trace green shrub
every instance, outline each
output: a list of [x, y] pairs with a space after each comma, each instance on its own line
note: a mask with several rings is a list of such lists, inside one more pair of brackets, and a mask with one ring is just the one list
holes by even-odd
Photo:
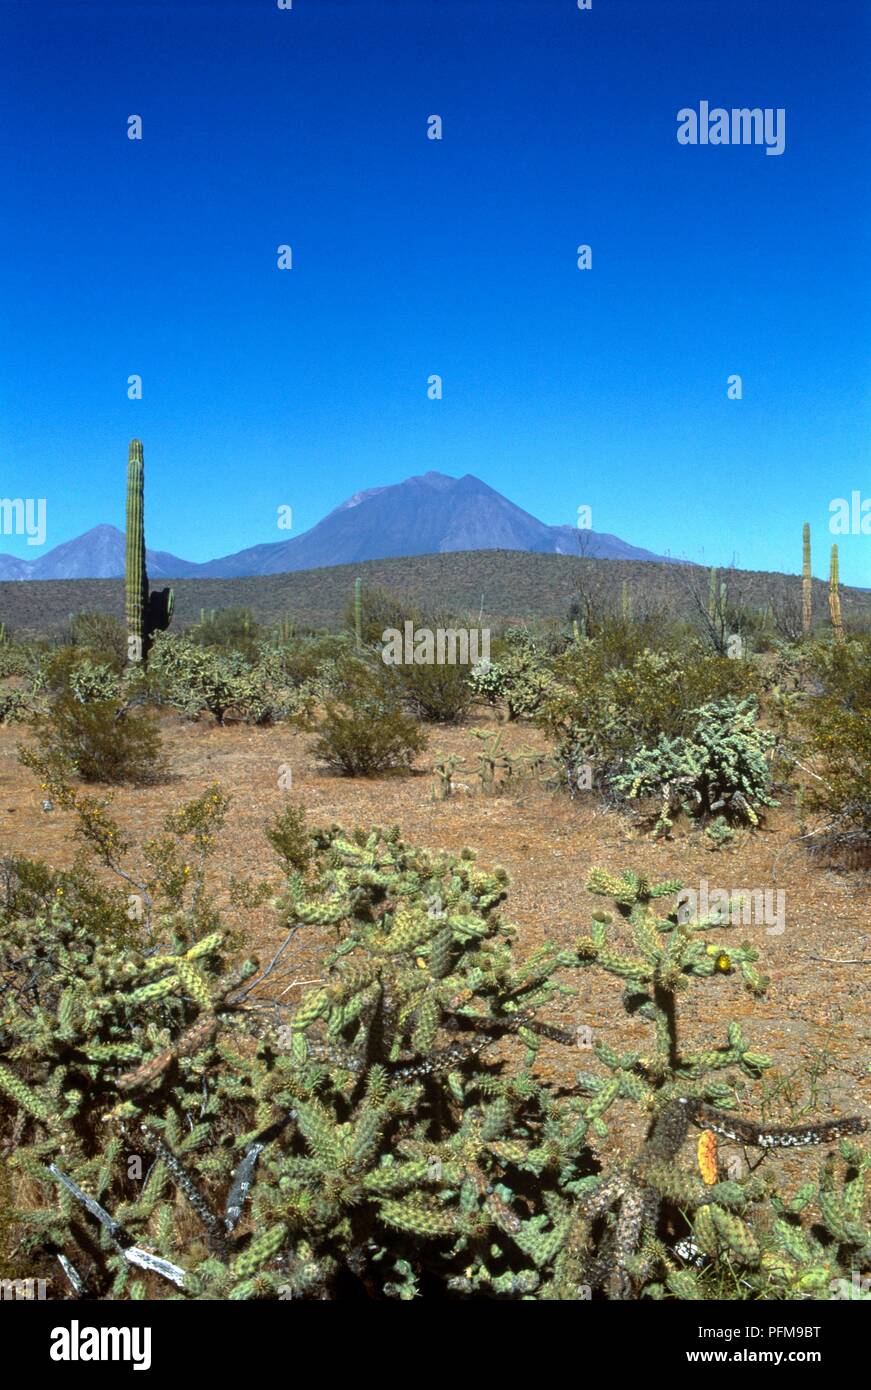
[[871, 638], [849, 640], [843, 644], [819, 645], [808, 656], [814, 692], [806, 701], [800, 715], [813, 770], [818, 773], [809, 790], [809, 805], [824, 814], [827, 821], [820, 834], [829, 841], [864, 842], [871, 840]]
[[73, 697], [81, 703], [116, 700], [121, 692], [122, 680], [108, 665], [96, 664], [86, 658], [81, 660], [70, 669], [68, 677], [68, 688]]
[[265, 638], [266, 630], [255, 618], [251, 609], [242, 605], [233, 605], [226, 608], [203, 614], [199, 623], [187, 630], [186, 636], [197, 645], [208, 647], [227, 653], [238, 652], [250, 661], [255, 658], [259, 642]]
[[755, 694], [760, 678], [753, 664], [705, 653], [696, 643], [681, 651], [655, 651], [646, 649], [634, 656], [628, 665], [613, 665], [614, 653], [607, 641], [595, 640], [575, 642], [554, 664], [554, 680], [540, 706], [535, 720], [554, 738], [558, 757], [569, 770], [582, 763], [593, 766], [599, 786], [608, 786], [638, 749], [654, 747], [661, 738], [671, 739], [690, 736], [695, 722], [695, 712], [703, 705], [732, 697], [739, 699]]
[[278, 855], [288, 875], [294, 872], [305, 873], [312, 859], [312, 849], [311, 838], [306, 825], [305, 808], [300, 805], [289, 804], [273, 821], [266, 829], [266, 836]]
[[315, 747], [316, 754], [326, 765], [348, 776], [373, 776], [392, 769], [406, 767], [427, 745], [427, 737], [403, 707], [401, 689], [393, 673], [355, 658], [346, 658], [337, 667], [331, 694], [327, 697]]
[[155, 638], [148, 665], [148, 687], [157, 702], [169, 705], [194, 718], [204, 712], [211, 713], [219, 725], [231, 717], [253, 724], [267, 724], [291, 717], [305, 718], [313, 702], [313, 694], [301, 688], [295, 689], [286, 681], [278, 650], [266, 644], [256, 644], [256, 661], [252, 662], [236, 650], [223, 651], [197, 645], [188, 637], [159, 633]]
[[689, 713], [693, 724], [689, 735], [670, 738], [662, 734], [654, 747], [640, 749], [627, 760], [626, 769], [611, 779], [611, 785], [618, 795], [631, 799], [656, 796], [662, 799], [657, 831], [668, 830], [678, 809], [702, 819], [719, 814], [728, 821], [738, 820], [757, 826], [761, 807], [779, 804], [770, 797], [770, 762], [777, 736], [757, 725], [758, 705], [753, 696], [739, 702], [731, 698], [707, 704]]
[[[84, 703], [67, 693], [56, 700], [47, 714], [39, 717], [34, 724], [40, 754], [60, 760], [86, 782], [112, 784], [129, 783], [143, 785], [160, 780], [164, 773], [160, 736], [155, 717], [150, 711], [134, 709], [116, 700], [94, 700]], [[20, 760], [27, 764], [30, 754], [26, 749], [19, 751]]]
[[74, 615], [71, 621], [69, 633], [71, 644], [78, 649], [80, 658], [85, 657], [99, 665], [107, 666], [118, 674], [123, 672], [127, 664], [127, 633], [125, 625], [111, 614], [85, 611]]
[[473, 698], [473, 690], [470, 681], [471, 666], [445, 663], [404, 664], [395, 668], [405, 699], [413, 712], [420, 718], [433, 723], [457, 723], [466, 715]]
[[0, 688], [0, 724], [22, 722], [28, 719], [32, 713], [32, 701], [26, 692], [19, 689], [6, 689]]
[[[361, 589], [361, 638], [363, 646], [374, 650], [381, 644], [384, 631], [393, 628], [403, 631], [403, 624], [408, 620], [419, 626], [425, 621], [419, 608], [415, 603], [380, 586], [362, 584]], [[355, 611], [353, 598], [349, 598], [343, 617], [343, 623], [348, 637], [353, 640], [355, 633]]]
[[531, 642], [515, 642], [505, 641], [496, 660], [473, 669], [470, 679], [472, 691], [492, 704], [502, 701], [506, 704], [508, 719], [512, 721], [522, 716], [530, 717], [536, 714], [546, 699], [554, 683], [552, 676], [545, 661]]

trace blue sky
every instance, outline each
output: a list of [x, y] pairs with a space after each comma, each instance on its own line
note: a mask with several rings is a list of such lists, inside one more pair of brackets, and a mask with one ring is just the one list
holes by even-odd
[[[590, 12], [567, 0], [303, 0], [282, 12], [272, 0], [0, 1], [0, 152], [6, 212], [0, 232], [0, 495], [47, 498], [47, 549], [103, 520], [122, 525], [127, 440], [145, 441], [147, 543], [197, 561], [288, 535], [276, 527], [277, 507], [291, 505], [296, 535], [351, 493], [429, 470], [475, 474], [548, 523], [571, 523], [585, 503], [597, 528], [660, 552], [758, 569], [798, 569], [802, 521], [812, 522], [815, 573], [826, 572], [830, 499], [871, 491], [869, 464], [869, 73], [871, 10], [863, 0], [594, 0]], [[786, 108], [786, 150], [678, 145], [676, 113], [699, 104]], [[839, 536], [843, 581], [871, 586], [871, 536]], [[15, 536], [0, 536], [0, 549], [32, 559], [43, 552]], [[578, 244], [593, 246], [593, 270], [576, 269]], [[293, 246], [293, 270], [277, 270], [277, 246]], [[729, 374], [742, 375], [743, 400], [726, 399]], [[143, 140], [127, 140], [128, 115], [142, 115]], [[429, 115], [443, 117], [443, 140], [426, 139]], [[127, 400], [127, 378], [142, 375], [143, 400]], [[427, 399], [428, 376], [443, 377], [443, 400]]]

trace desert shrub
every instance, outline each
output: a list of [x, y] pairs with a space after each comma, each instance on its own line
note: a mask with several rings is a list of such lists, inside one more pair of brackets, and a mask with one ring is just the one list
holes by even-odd
[[818, 645], [808, 657], [815, 692], [805, 702], [800, 717], [813, 770], [817, 774], [809, 790], [809, 804], [826, 816], [827, 824], [820, 830], [824, 837], [867, 842], [871, 837], [871, 639], [865, 638], [832, 645]]
[[652, 748], [661, 739], [688, 737], [694, 729], [696, 711], [703, 705], [733, 697], [740, 700], [756, 693], [760, 676], [752, 663], [706, 653], [696, 643], [681, 651], [644, 650], [627, 665], [613, 665], [613, 652], [606, 643], [591, 640], [577, 642], [554, 662], [554, 679], [539, 707], [535, 720], [555, 739], [557, 755], [568, 770], [585, 763], [593, 767], [599, 787], [608, 787], [639, 748]]
[[658, 796], [662, 802], [657, 831], [668, 831], [678, 810], [703, 819], [719, 814], [725, 819], [757, 825], [761, 807], [779, 804], [770, 797], [771, 761], [777, 737], [757, 724], [758, 706], [754, 696], [739, 702], [732, 698], [707, 704], [691, 712], [692, 728], [688, 736], [661, 736], [655, 746], [642, 748], [628, 758], [624, 771], [611, 778], [611, 785], [618, 794], [630, 799]]
[[0, 642], [0, 680], [11, 678], [27, 676], [32, 668], [34, 660], [34, 654], [29, 648], [22, 644], [15, 644], [8, 642]]
[[96, 664], [86, 658], [71, 667], [68, 677], [68, 687], [72, 697], [81, 703], [95, 701], [108, 701], [117, 699], [121, 691], [121, 679], [108, 665]]
[[[384, 631], [393, 627], [402, 631], [405, 621], [411, 621], [417, 626], [424, 622], [419, 606], [415, 603], [380, 586], [363, 584], [361, 588], [361, 638], [363, 646], [374, 649], [380, 647]], [[355, 634], [355, 607], [353, 599], [349, 599], [343, 614], [343, 622], [346, 632], [353, 641]]]
[[261, 657], [264, 652], [269, 651], [271, 659], [278, 664], [283, 681], [292, 687], [309, 689], [323, 692], [328, 688], [331, 675], [339, 661], [352, 652], [352, 639], [347, 633], [337, 634], [324, 633], [299, 636], [287, 642], [273, 641], [260, 647]]
[[124, 670], [127, 663], [127, 631], [123, 623], [110, 614], [84, 611], [75, 615], [71, 618], [68, 636], [70, 644], [79, 649], [79, 656], [88, 658], [96, 664], [107, 666], [119, 675]]
[[40, 660], [40, 673], [43, 689], [51, 696], [69, 692], [71, 674], [85, 659], [82, 650], [72, 643], [65, 643], [44, 653]]
[[222, 725], [230, 716], [254, 724], [267, 724], [291, 717], [305, 718], [313, 699], [311, 692], [293, 688], [286, 681], [277, 650], [267, 644], [256, 644], [256, 659], [253, 663], [236, 650], [222, 651], [198, 645], [187, 637], [160, 633], [155, 639], [148, 663], [148, 686], [153, 698], [192, 717], [208, 712]]
[[267, 636], [266, 630], [255, 618], [250, 608], [240, 605], [233, 605], [226, 608], [203, 613], [200, 622], [188, 629], [186, 636], [197, 645], [213, 648], [226, 653], [236, 652], [251, 660], [255, 658], [259, 642]]
[[19, 689], [8, 689], [0, 688], [0, 723], [13, 723], [26, 721], [32, 715], [32, 701], [26, 692]]
[[[84, 782], [144, 785], [159, 780], [164, 773], [159, 730], [153, 712], [141, 709], [134, 709], [115, 699], [89, 701], [85, 703], [66, 693], [56, 699], [48, 712], [35, 720], [34, 725], [39, 753], [62, 760]], [[31, 753], [23, 748], [18, 755], [25, 764]]]
[[288, 875], [294, 872], [305, 873], [312, 859], [312, 848], [311, 837], [307, 828], [305, 810], [303, 806], [290, 803], [285, 807], [265, 830], [266, 837], [278, 855]]
[[379, 661], [371, 664], [354, 658], [347, 658], [338, 665], [330, 694], [326, 699], [315, 752], [328, 766], [348, 776], [372, 776], [393, 769], [407, 766], [427, 745], [427, 738], [416, 722], [404, 709], [401, 688], [394, 674], [386, 670]]
[[[0, 910], [0, 1139], [9, 1153], [17, 1242], [32, 1262], [60, 1250], [91, 1298], [141, 1298], [162, 1288], [173, 1298], [338, 1298], [351, 1289], [375, 1298], [663, 1299], [828, 1297], [871, 1261], [865, 1180], [871, 1159], [852, 1137], [864, 1124], [852, 1119], [780, 1128], [731, 1114], [737, 1084], [757, 1099], [769, 1061], [732, 1021], [721, 1044], [681, 1044], [678, 1007], [690, 989], [765, 991], [752, 946], [730, 946], [720, 922], [681, 922], [668, 906], [680, 885], [593, 870], [586, 887], [613, 902], [570, 947], [546, 943], [520, 958], [503, 909], [508, 887], [505, 872], [480, 869], [472, 853], [434, 855], [403, 842], [398, 831], [332, 829], [312, 833], [309, 880], [292, 872], [278, 907], [290, 932], [316, 922], [336, 935], [320, 981], [278, 1025], [286, 990], [253, 962], [231, 963], [219, 921], [205, 934], [190, 928], [196, 895], [179, 897], [169, 915], [148, 883], [138, 884], [150, 905], [133, 941], [98, 940], [61, 899], [35, 918]], [[627, 1013], [651, 1035], [625, 1054], [596, 1039], [570, 1093], [549, 1087], [533, 1069], [542, 1040], [573, 1045], [574, 1035], [540, 1016], [590, 970], [604, 972], [618, 984]], [[725, 1129], [764, 1151], [840, 1141], [839, 1156], [787, 1198], [761, 1175], [725, 1179], [710, 1140]], [[112, 824], [93, 802], [76, 807], [100, 861], [126, 872], [108, 838]], [[628, 1108], [639, 1118], [645, 1137], [629, 1160], [608, 1144], [612, 1117]], [[208, 818], [209, 795], [169, 819], [207, 851], [215, 821]], [[699, 1166], [682, 1155], [692, 1125], [708, 1132]], [[146, 1151], [146, 1179], [132, 1178], [129, 1157]]]
[[504, 701], [509, 721], [523, 716], [531, 717], [540, 709], [554, 683], [546, 661], [533, 644], [524, 636], [523, 640], [512, 639], [511, 633], [507, 635], [495, 660], [475, 666], [470, 676], [470, 683], [473, 693], [493, 704]]
[[47, 919], [56, 904], [61, 902], [73, 920], [97, 941], [112, 939], [120, 943], [129, 938], [132, 930], [127, 893], [98, 884], [91, 867], [80, 858], [73, 868], [57, 869], [40, 860], [12, 855], [0, 859], [0, 923], [29, 917]]
[[466, 714], [473, 698], [473, 690], [469, 680], [473, 666], [445, 663], [405, 664], [395, 667], [404, 697], [412, 711], [420, 718], [435, 723], [457, 723]]

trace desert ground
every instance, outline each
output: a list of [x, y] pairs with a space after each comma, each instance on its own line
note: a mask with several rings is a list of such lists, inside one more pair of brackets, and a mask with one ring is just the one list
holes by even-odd
[[[604, 808], [594, 792], [571, 798], [530, 779], [501, 794], [483, 794], [473, 768], [479, 745], [473, 730], [500, 727], [508, 752], [547, 748], [541, 734], [525, 726], [500, 722], [492, 710], [475, 707], [463, 726], [430, 728], [430, 745], [407, 774], [371, 779], [341, 777], [323, 770], [313, 754], [314, 735], [285, 726], [254, 728], [242, 723], [225, 727], [163, 715], [161, 723], [169, 774], [159, 785], [115, 790], [113, 813], [136, 844], [158, 829], [162, 816], [217, 781], [233, 798], [210, 878], [226, 919], [240, 930], [245, 946], [265, 964], [288, 934], [271, 906], [244, 911], [228, 904], [230, 875], [269, 880], [280, 889], [278, 862], [262, 830], [289, 798], [305, 806], [310, 825], [338, 823], [346, 828], [399, 825], [405, 839], [436, 851], [473, 846], [483, 867], [505, 866], [511, 881], [504, 917], [516, 926], [519, 957], [547, 938], [567, 947], [589, 927], [590, 913], [610, 905], [584, 889], [590, 867], [643, 872], [655, 880], [678, 877], [688, 886], [774, 888], [785, 892], [785, 929], [781, 934], [757, 923], [727, 928], [722, 940], [749, 941], [760, 951], [759, 969], [772, 980], [766, 998], [754, 1001], [736, 971], [687, 991], [680, 1003], [684, 1047], [721, 1045], [729, 1019], [739, 1020], [754, 1048], [769, 1053], [776, 1064], [765, 1076], [762, 1114], [756, 1101], [752, 1114], [767, 1124], [798, 1123], [817, 1116], [871, 1114], [868, 973], [871, 963], [871, 872], [818, 862], [797, 842], [798, 818], [790, 803], [770, 811], [760, 831], [741, 834], [735, 847], [712, 853], [704, 836], [678, 825], [671, 840], [654, 842], [630, 818]], [[581, 1042], [601, 1038], [620, 1050], [646, 1047], [649, 1025], [625, 1016], [616, 979], [594, 969], [580, 976], [578, 995], [557, 1000], [544, 1016], [578, 1035], [578, 1047], [545, 1042], [535, 1065], [551, 1080], [570, 1088], [575, 1071], [598, 1065]], [[27, 727], [0, 726], [0, 852], [40, 857], [60, 868], [76, 855], [69, 812], [42, 809], [42, 793], [33, 775], [17, 762], [16, 747], [32, 737]], [[291, 1008], [302, 990], [319, 978], [331, 936], [307, 927], [297, 935], [279, 976], [283, 1001]], [[455, 795], [437, 800], [431, 764], [442, 752], [466, 758]], [[640, 1136], [624, 1126], [623, 1105], [610, 1113], [611, 1142], [629, 1153]], [[798, 1182], [803, 1156], [789, 1153], [761, 1159]], [[292, 790], [279, 787], [279, 769], [285, 763], [292, 771]], [[747, 1149], [741, 1161], [760, 1162], [760, 1154]]]

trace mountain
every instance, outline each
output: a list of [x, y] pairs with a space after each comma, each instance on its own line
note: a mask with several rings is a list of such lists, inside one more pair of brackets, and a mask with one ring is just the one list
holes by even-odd
[[[103, 578], [123, 577], [125, 564], [125, 535], [117, 527], [101, 523], [75, 539], [58, 545], [34, 561], [27, 561], [10, 555], [0, 554], [0, 580]], [[147, 549], [146, 556], [149, 579], [158, 579], [194, 576], [199, 566], [166, 553]]]
[[378, 559], [475, 550], [507, 550], [588, 555], [593, 558], [656, 560], [664, 558], [631, 545], [612, 535], [544, 524], [469, 473], [458, 480], [434, 471], [398, 484], [364, 491], [347, 500], [304, 534], [282, 541], [259, 545], [200, 565], [198, 577], [236, 577], [298, 571]]
[[[291, 572], [384, 559], [466, 551], [501, 550], [588, 556], [592, 558], [656, 561], [664, 558], [609, 534], [543, 523], [470, 474], [458, 479], [433, 471], [396, 484], [361, 491], [339, 505], [312, 528], [296, 537], [261, 544], [203, 563], [188, 562], [163, 552], [147, 551], [148, 578], [234, 578]], [[102, 525], [30, 562], [0, 554], [0, 579], [52, 579], [117, 577], [124, 572], [124, 535], [115, 527]]]

